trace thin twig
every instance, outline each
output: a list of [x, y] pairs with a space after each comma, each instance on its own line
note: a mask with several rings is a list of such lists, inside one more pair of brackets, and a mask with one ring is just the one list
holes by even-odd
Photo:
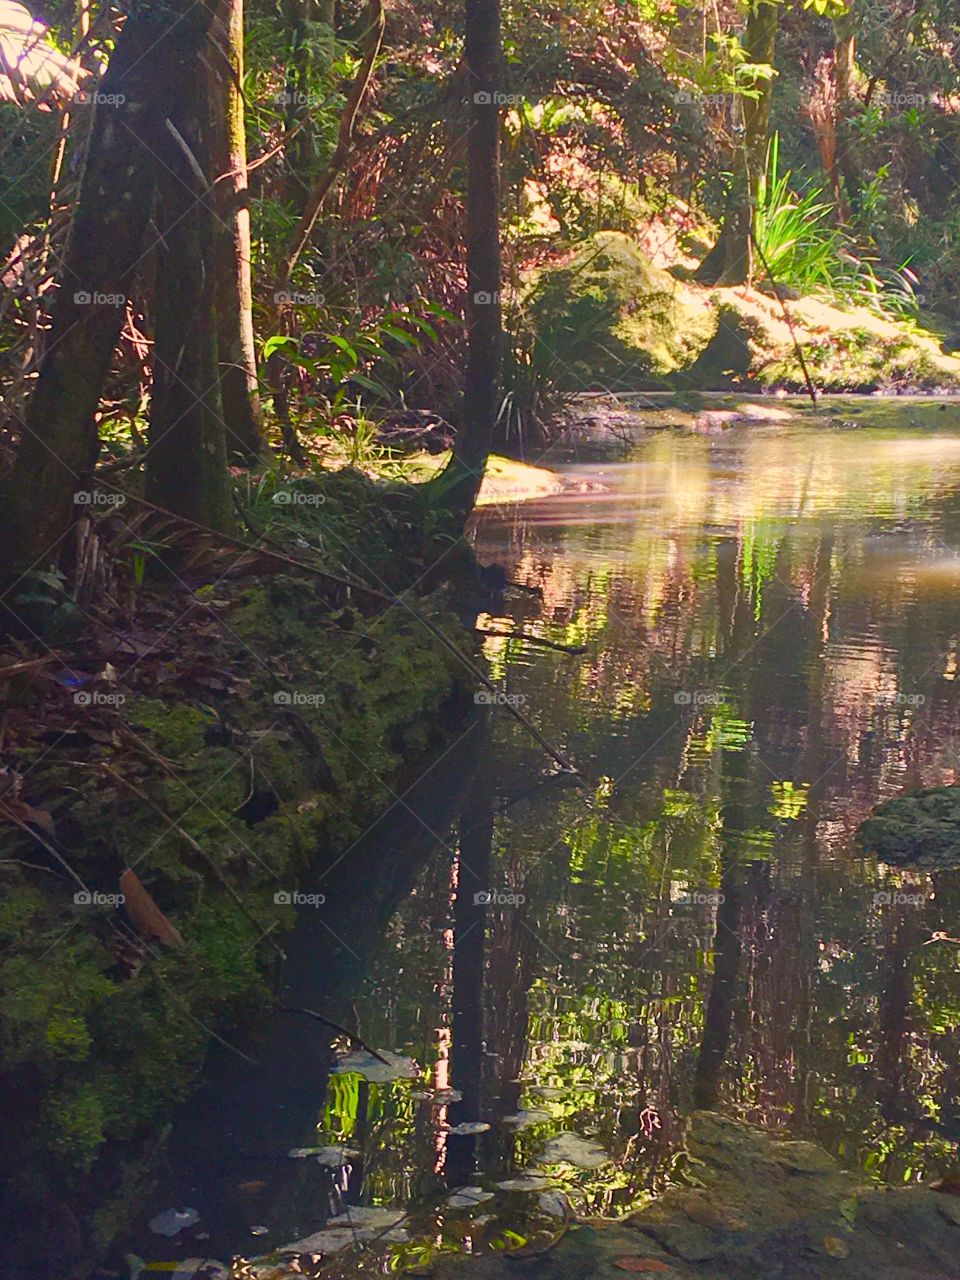
[[292, 1006], [278, 1006], [277, 1013], [294, 1013], [308, 1016], [338, 1032], [360, 1047], [386, 1066], [393, 1065], [378, 1052], [370, 1046], [358, 1035], [339, 1024], [316, 1012], [302, 1007]]
[[538, 645], [571, 655], [582, 655], [588, 651], [586, 645], [567, 645], [521, 631], [507, 631], [482, 628], [478, 626], [475, 629], [478, 634], [491, 637], [517, 639], [534, 645]]
[[774, 276], [760, 244], [751, 225], [750, 237], [782, 309], [804, 377], [808, 393], [813, 405], [816, 406], [818, 401], [818, 393], [812, 381], [795, 329], [791, 315], [786, 305], [786, 301], [781, 292], [782, 288]]

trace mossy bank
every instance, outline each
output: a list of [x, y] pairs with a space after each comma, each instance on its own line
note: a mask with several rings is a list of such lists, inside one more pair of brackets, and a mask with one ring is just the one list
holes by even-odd
[[[312, 575], [290, 572], [220, 583], [141, 610], [129, 642], [143, 654], [131, 663], [81, 661], [76, 652], [58, 668], [3, 684], [6, 712], [14, 725], [27, 722], [15, 774], [5, 774], [10, 820], [4, 823], [3, 899], [0, 908], [0, 1031], [3, 1049], [3, 1217], [25, 1231], [2, 1240], [0, 1275], [19, 1275], [31, 1248], [60, 1257], [58, 1276], [82, 1276], [146, 1191], [171, 1109], [196, 1083], [212, 1034], [228, 1039], [270, 1001], [271, 974], [294, 918], [296, 890], [306, 870], [333, 864], [389, 802], [399, 775], [441, 743], [473, 708], [470, 678], [420, 620], [425, 618], [464, 648], [470, 642], [440, 594], [417, 597], [415, 605], [364, 610], [348, 593], [333, 597]], [[120, 902], [120, 876], [134, 869], [138, 901]], [[370, 523], [364, 535], [370, 553], [379, 535]], [[380, 546], [379, 566], [390, 568], [390, 548]], [[77, 679], [97, 669], [78, 695]]]
[[897, 316], [869, 306], [842, 302], [823, 294], [780, 298], [769, 288], [707, 286], [696, 283], [679, 250], [650, 256], [634, 238], [620, 231], [600, 231], [530, 274], [525, 297], [525, 311], [535, 338], [532, 357], [542, 372], [567, 392], [601, 388], [623, 391], [642, 390], [804, 389], [807, 379], [797, 355], [798, 344], [813, 382], [822, 392], [911, 391], [959, 391], [960, 361], [955, 353], [956, 337], [937, 316]]

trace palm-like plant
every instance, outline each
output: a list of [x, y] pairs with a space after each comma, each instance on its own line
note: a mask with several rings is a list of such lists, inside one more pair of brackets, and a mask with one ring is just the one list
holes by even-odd
[[917, 279], [905, 263], [897, 268], [883, 266], [874, 250], [862, 247], [851, 235], [831, 222], [836, 207], [819, 186], [807, 185], [799, 194], [793, 190], [791, 171], [779, 172], [779, 137], [775, 132], [769, 146], [766, 168], [759, 185], [753, 232], [762, 254], [764, 267], [775, 282], [793, 287], [803, 292], [819, 291], [877, 309], [908, 315], [916, 310], [917, 302], [913, 286]]
[[35, 21], [27, 9], [12, 0], [0, 0], [0, 102], [8, 102], [23, 106], [34, 104], [41, 110], [50, 110], [52, 106], [71, 100], [75, 97], [86, 74], [77, 62], [60, 52], [51, 42], [44, 26]]

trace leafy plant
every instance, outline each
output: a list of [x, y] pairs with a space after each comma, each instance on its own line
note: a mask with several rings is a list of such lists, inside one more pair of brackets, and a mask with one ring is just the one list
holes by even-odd
[[807, 292], [819, 291], [879, 310], [908, 314], [916, 310], [917, 298], [913, 287], [918, 280], [905, 262], [895, 269], [884, 266], [873, 251], [862, 248], [847, 232], [833, 223], [836, 210], [819, 185], [809, 184], [798, 194], [792, 189], [792, 171], [779, 171], [779, 135], [774, 134], [769, 145], [765, 170], [759, 185], [753, 232], [760, 250], [764, 272], [768, 271], [772, 281]]

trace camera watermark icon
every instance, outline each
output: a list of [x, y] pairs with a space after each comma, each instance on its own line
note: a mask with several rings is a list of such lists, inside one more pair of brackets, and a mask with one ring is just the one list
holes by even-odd
[[76, 105], [121, 106], [127, 101], [126, 95], [121, 93], [105, 93], [95, 90], [80, 89], [75, 95], [73, 100]]
[[473, 102], [478, 105], [517, 106], [524, 102], [523, 96], [518, 94], [510, 94], [497, 91], [489, 91], [481, 90], [473, 93]]
[[483, 305], [491, 305], [500, 303], [500, 292], [477, 291], [473, 295], [473, 303], [478, 306]]
[[729, 100], [733, 99], [734, 95], [726, 93], [702, 93], [691, 90], [680, 90], [672, 95], [673, 102], [677, 105], [690, 105], [696, 102], [706, 107], [721, 107]]
[[125, 901], [125, 895], [121, 893], [107, 894], [91, 890], [82, 890], [76, 892], [73, 897], [74, 905], [87, 906], [100, 906], [117, 907], [122, 905]]
[[73, 296], [74, 304], [80, 306], [105, 306], [122, 307], [126, 305], [127, 299], [126, 295], [121, 294], [107, 293], [97, 291], [77, 290]]
[[674, 704], [681, 706], [721, 705], [724, 700], [723, 694], [699, 690], [679, 690], [674, 695]]
[[73, 500], [76, 505], [80, 505], [104, 507], [118, 507], [124, 505], [127, 499], [123, 494], [107, 493], [96, 491], [78, 491], [74, 493]]
[[725, 900], [725, 896], [722, 892], [714, 890], [692, 890], [683, 884], [671, 884], [670, 898], [671, 904], [683, 906], [702, 906], [715, 907], [721, 905]]
[[274, 95], [273, 101], [276, 105], [283, 106], [314, 107], [321, 105], [321, 98], [313, 93], [296, 90], [283, 90]]
[[325, 496], [321, 494], [315, 494], [292, 490], [280, 490], [273, 495], [272, 502], [277, 505], [310, 506], [322, 506], [325, 502]]
[[279, 290], [274, 292], [273, 299], [275, 304], [282, 305], [321, 306], [325, 301], [325, 295], [318, 292], [303, 291]]
[[109, 692], [98, 690], [76, 691], [73, 696], [73, 701], [76, 706], [85, 707], [105, 706], [114, 707], [122, 706], [126, 700], [126, 695], [118, 692]]
[[321, 706], [325, 704], [326, 699], [324, 694], [297, 690], [278, 690], [273, 693], [273, 703], [278, 706], [306, 706], [310, 707]]
[[526, 896], [520, 893], [506, 892], [498, 890], [485, 890], [473, 893], [473, 905], [492, 905], [501, 906], [508, 905], [512, 906], [525, 904]]
[[275, 905], [292, 906], [309, 906], [318, 907], [324, 905], [326, 901], [325, 895], [313, 893], [304, 893], [297, 891], [280, 890], [274, 893], [274, 901]]
[[524, 705], [528, 700], [526, 695], [508, 693], [503, 690], [489, 690], [483, 689], [474, 694], [474, 704], [489, 706], [512, 706], [516, 707]]
[[940, 95], [936, 93], [932, 94], [923, 92], [886, 91], [882, 90], [875, 93], [872, 100], [875, 105], [880, 106], [899, 108], [907, 108], [923, 106], [929, 103], [937, 104], [940, 100]]
[[927, 899], [927, 895], [922, 893], [908, 893], [897, 890], [882, 890], [874, 893], [872, 901], [874, 906], [921, 906]]

